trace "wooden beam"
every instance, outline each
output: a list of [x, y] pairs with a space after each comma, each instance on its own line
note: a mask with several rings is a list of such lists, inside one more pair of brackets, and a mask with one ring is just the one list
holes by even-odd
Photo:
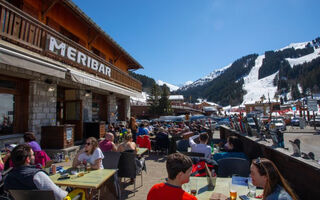
[[98, 38], [99, 34], [95, 34], [91, 39], [89, 38], [88, 42], [88, 46], [92, 46], [90, 45]]
[[[61, 0], [53, 0], [53, 2], [52, 0], [46, 8], [45, 7], [44, 5], [42, 11], [41, 13], [41, 15], [42, 21], [44, 19], [47, 14], [54, 5], [60, 1]], [[43, 3], [48, 1], [42, 1]]]
[[115, 58], [113, 63], [115, 64], [117, 61], [117, 60], [121, 58], [124, 54], [121, 54]]

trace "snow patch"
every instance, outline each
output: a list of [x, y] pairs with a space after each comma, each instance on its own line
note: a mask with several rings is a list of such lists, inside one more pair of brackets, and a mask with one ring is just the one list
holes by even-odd
[[266, 98], [270, 97], [270, 100], [272, 100], [277, 90], [277, 86], [273, 86], [273, 81], [278, 72], [275, 73], [271, 75], [261, 79], [258, 79], [258, 76], [259, 70], [262, 65], [263, 59], [265, 58], [265, 54], [260, 56], [259, 55], [255, 61], [255, 64], [248, 75], [244, 78], [244, 82], [243, 89], [247, 91], [247, 94], [244, 95], [242, 105], [246, 104], [255, 103], [256, 101], [260, 101], [260, 99], [264, 94], [265, 98]]
[[168, 86], [171, 92], [174, 91], [178, 90], [179, 88], [179, 87], [172, 84], [167, 83], [161, 80], [157, 80], [156, 83], [160, 86], [164, 86], [162, 85], [166, 84], [167, 88]]
[[197, 87], [195, 86], [200, 86], [210, 81], [211, 81], [219, 76], [227, 69], [232, 65], [232, 63], [220, 69], [215, 70], [206, 76], [197, 80], [191, 84], [184, 86], [179, 89], [184, 90], [186, 90], [190, 88]]
[[314, 52], [310, 54], [306, 55], [302, 57], [296, 58], [286, 58], [286, 59], [289, 63], [292, 68], [297, 65], [299, 65], [307, 62], [311, 62], [312, 60], [317, 58], [320, 57], [320, 48], [316, 49], [314, 49]]

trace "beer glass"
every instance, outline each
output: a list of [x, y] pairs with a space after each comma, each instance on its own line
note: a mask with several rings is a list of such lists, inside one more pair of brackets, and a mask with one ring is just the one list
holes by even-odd
[[190, 179], [189, 183], [190, 193], [194, 196], [196, 196], [197, 192], [197, 180], [194, 180]]
[[230, 198], [230, 200], [236, 200], [237, 198], [237, 194], [236, 185], [232, 184], [232, 179], [229, 183]]

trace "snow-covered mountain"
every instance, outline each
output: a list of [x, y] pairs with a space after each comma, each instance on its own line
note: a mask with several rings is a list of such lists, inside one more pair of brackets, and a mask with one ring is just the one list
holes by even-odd
[[[309, 42], [293, 43], [285, 47], [275, 51], [273, 54], [269, 52], [269, 58], [265, 54], [257, 56], [252, 65], [250, 71], [244, 72], [242, 77], [240, 73], [235, 71], [239, 66], [235, 67], [234, 65], [237, 61], [220, 69], [216, 70], [192, 83], [182, 87], [177, 91], [188, 96], [216, 99], [211, 94], [223, 93], [223, 90], [217, 91], [205, 91], [206, 89], [213, 88], [212, 84], [219, 84], [221, 87], [221, 83], [213, 80], [222, 75], [223, 75], [223, 80], [231, 80], [225, 77], [231, 75], [238, 73], [232, 80], [236, 83], [242, 84], [242, 88], [244, 92], [242, 98], [243, 100], [241, 104], [253, 103], [260, 100], [263, 95], [268, 101], [268, 95], [271, 101], [273, 101], [279, 89], [275, 84], [275, 80], [279, 77], [279, 73], [280, 65], [277, 65], [277, 69], [268, 72], [267, 64], [263, 62], [266, 58], [268, 63], [272, 62], [274, 67], [278, 62], [288, 61], [288, 66], [294, 67], [295, 66], [311, 62], [320, 57], [320, 37], [314, 40]], [[291, 97], [290, 86], [287, 94], [282, 94], [287, 97]], [[231, 95], [233, 93], [231, 88], [226, 88]], [[242, 69], [246, 69], [246, 64], [242, 64]], [[224, 74], [229, 67], [228, 75]], [[226, 82], [222, 84], [228, 85], [231, 82]], [[285, 56], [289, 55], [288, 57], [280, 58], [281, 56]], [[205, 88], [200, 87], [205, 84]], [[231, 96], [227, 98], [236, 98]], [[233, 73], [229, 73], [231, 69]], [[300, 94], [302, 90], [299, 88]], [[282, 53], [283, 50], [286, 53]], [[203, 91], [200, 93], [197, 91]], [[228, 94], [224, 94], [225, 97]]]
[[180, 90], [186, 90], [190, 88], [203, 85], [203, 84], [208, 82], [214, 79], [220, 75], [227, 69], [232, 65], [230, 64], [220, 69], [215, 70], [209, 74], [204, 77], [197, 80], [193, 82], [188, 84], [181, 87]]
[[167, 83], [161, 80], [157, 80], [156, 83], [160, 86], [164, 85], [165, 83], [168, 88], [169, 86], [170, 92], [171, 92], [175, 91], [179, 89], [179, 87], [172, 84]]

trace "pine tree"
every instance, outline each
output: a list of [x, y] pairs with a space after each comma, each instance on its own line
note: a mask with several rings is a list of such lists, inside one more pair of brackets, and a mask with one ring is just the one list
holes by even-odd
[[160, 90], [159, 86], [155, 83], [154, 82], [151, 88], [150, 95], [148, 99], [148, 101], [150, 105], [149, 109], [149, 113], [154, 116], [158, 115], [159, 113], [159, 102]]
[[169, 88], [164, 84], [162, 87], [162, 90], [161, 97], [159, 101], [159, 114], [166, 115], [168, 115], [172, 113], [171, 108], [171, 104], [169, 100], [170, 92]]

